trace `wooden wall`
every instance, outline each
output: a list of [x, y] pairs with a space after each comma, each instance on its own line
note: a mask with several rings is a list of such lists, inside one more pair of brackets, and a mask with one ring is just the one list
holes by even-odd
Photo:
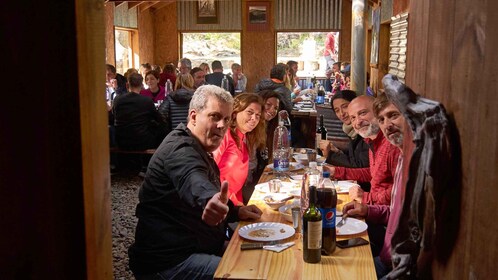
[[0, 230], [0, 279], [112, 279], [109, 158], [107, 126], [107, 117], [104, 94], [105, 70], [103, 66], [105, 59], [104, 41], [105, 33], [103, 1], [76, 0], [72, 1], [41, 1], [30, 3], [28, 8], [25, 3], [13, 1], [3, 3], [0, 12], [1, 26], [11, 26], [2, 31], [4, 36], [3, 61], [13, 73], [25, 73], [26, 65], [41, 65], [44, 70], [32, 75], [11, 75], [4, 88], [5, 92], [16, 93], [5, 95], [1, 103], [0, 172]]
[[[139, 46], [139, 50], [140, 64], [146, 63], [155, 64], [157, 63], [154, 58], [154, 55], [156, 43], [156, 28], [160, 30], [160, 25], [155, 24], [155, 18], [153, 9], [146, 9], [138, 13]], [[138, 10], [141, 10], [140, 6]], [[159, 65], [164, 65], [163, 63]]]
[[435, 1], [427, 0], [410, 1], [409, 16], [406, 83], [416, 92], [426, 97], [442, 102], [449, 113], [454, 116], [460, 135], [462, 151], [463, 183], [460, 228], [457, 244], [446, 265], [438, 262], [433, 263], [434, 279], [492, 279], [498, 275], [498, 224], [496, 220], [496, 206], [498, 174], [498, 95], [497, 89], [498, 57], [498, 39], [496, 31], [498, 24], [496, 13], [498, 6], [498, 1], [446, 0]]
[[342, 61], [347, 61], [351, 62], [351, 46], [352, 40], [351, 42], [352, 19], [352, 4], [351, 0], [344, 0], [342, 3], [342, 15], [341, 30], [340, 37], [339, 60]]
[[177, 3], [176, 2], [169, 3], [164, 8], [154, 11], [154, 25], [158, 27], [155, 30], [155, 46], [154, 61], [162, 67], [168, 62], [173, 62], [175, 65], [179, 57], [179, 39], [177, 31]]
[[105, 26], [105, 54], [106, 64], [116, 65], [115, 50], [115, 44], [114, 21], [114, 3], [104, 3], [105, 13], [105, 20], [104, 18]]

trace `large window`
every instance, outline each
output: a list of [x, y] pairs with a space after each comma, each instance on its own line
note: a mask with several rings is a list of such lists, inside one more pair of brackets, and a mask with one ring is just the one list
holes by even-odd
[[182, 33], [182, 56], [188, 58], [192, 61], [192, 66], [196, 67], [205, 61], [211, 68], [211, 64], [214, 60], [218, 60], [222, 62], [225, 74], [231, 72], [231, 65], [234, 63], [241, 63], [240, 38], [240, 33]]
[[[339, 45], [339, 32], [277, 32], [277, 62], [286, 62], [290, 60], [294, 60], [298, 62], [298, 70], [297, 75], [300, 77], [307, 77], [316, 76], [318, 77], [325, 76], [325, 72], [327, 68], [327, 62], [330, 64], [338, 61]], [[324, 56], [326, 48], [326, 42], [329, 46], [330, 51], [326, 52], [328, 57]]]
[[116, 67], [117, 73], [125, 73], [129, 68], [133, 68], [138, 69], [139, 64], [138, 47], [133, 47], [138, 45], [137, 31], [128, 29], [115, 28], [115, 45]]

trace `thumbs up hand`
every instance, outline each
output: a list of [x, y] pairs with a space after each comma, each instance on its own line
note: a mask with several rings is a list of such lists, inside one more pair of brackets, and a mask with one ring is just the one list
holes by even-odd
[[227, 206], [228, 198], [228, 182], [224, 181], [221, 186], [220, 192], [214, 195], [208, 202], [203, 212], [202, 216], [202, 220], [207, 224], [211, 226], [215, 226], [221, 223], [225, 218], [230, 208]]

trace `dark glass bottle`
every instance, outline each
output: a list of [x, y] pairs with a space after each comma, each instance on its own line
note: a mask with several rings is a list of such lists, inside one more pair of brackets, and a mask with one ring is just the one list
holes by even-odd
[[337, 194], [335, 189], [331, 188], [318, 188], [317, 191], [317, 196], [318, 200], [317, 204], [322, 216], [322, 254], [329, 255], [333, 253], [335, 249], [336, 245], [336, 216]]
[[317, 199], [317, 195], [316, 186], [309, 186], [309, 207], [305, 212], [303, 216], [303, 260], [308, 263], [316, 263], [320, 262], [321, 258], [322, 234], [322, 218], [321, 214], [319, 210], [316, 206]]
[[324, 125], [323, 115], [320, 115], [320, 119], [319, 126], [317, 129], [316, 134], [316, 146], [317, 154], [319, 155], [323, 155], [323, 154], [319, 147], [320, 140], [326, 140], [327, 138], [327, 130]]

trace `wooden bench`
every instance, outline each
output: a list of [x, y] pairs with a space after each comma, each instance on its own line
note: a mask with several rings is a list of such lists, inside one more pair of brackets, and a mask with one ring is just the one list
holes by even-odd
[[110, 153], [130, 154], [149, 154], [151, 155], [155, 153], [156, 149], [137, 150], [122, 150], [117, 147], [111, 147], [110, 149]]

